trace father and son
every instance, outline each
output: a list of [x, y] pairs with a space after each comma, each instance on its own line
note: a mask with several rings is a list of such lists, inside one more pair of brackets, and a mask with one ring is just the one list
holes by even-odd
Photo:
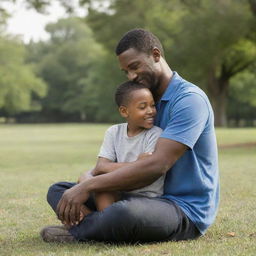
[[80, 177], [77, 183], [63, 182], [56, 183], [49, 188], [47, 199], [63, 225], [59, 226], [49, 226], [42, 229], [41, 234], [44, 241], [48, 242], [97, 241], [133, 243], [137, 242], [172, 241], [195, 239], [204, 234], [216, 217], [219, 199], [219, 181], [217, 147], [214, 126], [214, 117], [212, 108], [206, 95], [199, 87], [185, 80], [172, 70], [165, 60], [163, 48], [158, 38], [150, 32], [142, 29], [133, 29], [125, 34], [119, 42], [116, 48], [116, 52], [121, 68], [126, 74], [129, 80], [118, 87], [115, 95], [115, 99], [122, 117], [126, 119], [127, 123], [114, 125], [106, 131], [95, 168], [87, 172]]

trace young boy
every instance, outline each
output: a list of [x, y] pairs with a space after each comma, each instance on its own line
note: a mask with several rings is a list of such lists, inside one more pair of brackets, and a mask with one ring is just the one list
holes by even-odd
[[[103, 143], [100, 150], [98, 161], [95, 168], [91, 172], [92, 175], [98, 175], [112, 171], [139, 159], [150, 156], [154, 150], [156, 142], [162, 131], [159, 127], [154, 126], [154, 118], [156, 114], [154, 99], [149, 89], [139, 84], [129, 81], [122, 84], [118, 87], [115, 95], [115, 99], [122, 117], [126, 119], [127, 123], [123, 123], [111, 126], [106, 132]], [[143, 196], [154, 197], [162, 195], [163, 191], [164, 177], [162, 176], [150, 185], [145, 187], [127, 192], [131, 194], [135, 194]], [[117, 193], [105, 192], [95, 193], [95, 199], [97, 210], [101, 211], [116, 201], [118, 201], [120, 197]], [[79, 181], [80, 182], [84, 179], [81, 177]]]

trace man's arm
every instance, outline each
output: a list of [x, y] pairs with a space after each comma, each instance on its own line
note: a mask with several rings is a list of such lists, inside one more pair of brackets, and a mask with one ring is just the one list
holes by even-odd
[[162, 175], [166, 173], [173, 165], [184, 153], [188, 147], [185, 145], [175, 141], [168, 139], [163, 138], [159, 138], [156, 147], [155, 152], [149, 157], [138, 160], [120, 168], [115, 172], [93, 177], [87, 181], [83, 184], [81, 184], [85, 192], [115, 191], [126, 190], [131, 190], [143, 187], [149, 185]]
[[160, 138], [156, 145], [155, 152], [149, 157], [138, 160], [120, 168], [116, 171], [90, 178], [68, 190], [64, 193], [57, 207], [57, 212], [59, 219], [68, 223], [76, 223], [79, 219], [80, 206], [88, 199], [90, 192], [114, 191], [127, 190], [131, 190], [143, 187], [150, 184], [170, 169], [173, 165], [184, 153], [187, 149], [187, 146], [181, 143], [168, 139]]
[[[126, 162], [120, 163], [114, 162], [106, 158], [100, 157], [99, 157], [96, 164], [95, 168], [89, 171], [87, 171], [80, 176], [77, 183], [80, 183], [94, 176], [105, 174], [116, 170], [122, 167], [127, 166], [131, 164], [131, 162]], [[139, 155], [137, 160], [142, 159], [144, 158], [152, 155], [151, 151], [150, 153], [143, 153]]]

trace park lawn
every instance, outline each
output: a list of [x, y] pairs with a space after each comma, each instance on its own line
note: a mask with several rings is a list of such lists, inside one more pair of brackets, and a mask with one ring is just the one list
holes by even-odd
[[231, 128], [227, 129], [223, 128], [220, 128], [216, 130], [218, 145], [222, 146], [223, 145], [235, 144], [244, 143], [255, 143], [256, 145], [256, 128]]
[[[244, 255], [256, 255], [256, 205], [255, 201], [256, 191], [256, 177], [255, 173], [256, 159], [256, 147], [220, 149], [219, 154], [221, 181], [221, 202], [218, 216], [215, 223], [204, 236], [195, 241], [169, 242], [140, 245], [109, 245], [101, 243], [49, 244], [43, 242], [39, 236], [40, 228], [46, 225], [58, 224], [57, 220], [46, 202], [45, 197], [49, 185], [55, 182], [63, 180], [75, 181], [81, 172], [93, 167], [104, 133], [108, 125], [82, 124], [59, 124], [55, 125], [0, 125], [0, 177], [1, 181], [0, 194], [1, 205], [0, 210], [0, 255], [34, 256], [83, 255], [89, 256], [96, 255], [152, 255], [156, 256], [165, 255]], [[256, 129], [219, 129], [217, 132], [219, 144], [231, 144], [256, 141]]]

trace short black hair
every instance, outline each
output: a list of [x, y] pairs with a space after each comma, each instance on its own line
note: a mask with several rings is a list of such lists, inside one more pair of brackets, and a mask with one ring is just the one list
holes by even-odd
[[129, 102], [130, 98], [129, 96], [133, 91], [141, 89], [148, 89], [147, 87], [141, 84], [131, 81], [126, 81], [118, 86], [115, 93], [115, 101], [118, 107], [127, 105]]
[[133, 48], [140, 52], [143, 52], [149, 55], [150, 55], [154, 47], [157, 47], [161, 52], [162, 57], [164, 57], [164, 52], [163, 47], [160, 41], [155, 35], [148, 31], [140, 28], [139, 28], [128, 31], [124, 36], [123, 36], [116, 47], [115, 51], [117, 56], [119, 55], [130, 48]]

